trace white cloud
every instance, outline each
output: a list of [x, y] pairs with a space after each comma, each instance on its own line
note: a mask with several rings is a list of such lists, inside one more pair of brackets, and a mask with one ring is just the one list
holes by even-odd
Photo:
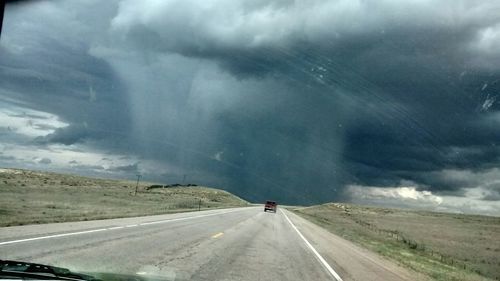
[[485, 27], [478, 32], [477, 40], [473, 42], [473, 46], [478, 50], [490, 54], [500, 54], [500, 24], [497, 25]]
[[0, 127], [9, 131], [29, 137], [45, 136], [53, 132], [58, 128], [68, 126], [68, 124], [60, 120], [58, 116], [49, 113], [26, 108], [22, 108], [10, 105], [8, 107], [4, 104], [0, 103], [0, 118], [1, 122]]
[[[476, 33], [476, 35], [470, 43], [469, 49], [472, 51], [472, 64], [479, 67], [483, 69], [492, 70], [498, 70], [498, 64], [497, 62], [500, 58], [500, 25], [497, 19], [497, 24], [493, 24], [479, 29]], [[484, 104], [488, 105], [487, 100]], [[483, 86], [483, 91], [485, 88]]]
[[354, 185], [348, 186], [348, 191], [352, 197], [357, 198], [376, 201], [376, 200], [381, 199], [387, 200], [388, 199], [393, 199], [397, 201], [405, 202], [409, 202], [413, 201], [420, 204], [421, 203], [438, 205], [442, 203], [443, 201], [442, 197], [434, 195], [429, 191], [420, 191], [415, 187], [370, 187]]
[[490, 186], [500, 182], [500, 168], [491, 168], [489, 169], [485, 169], [478, 171], [474, 171], [466, 169], [461, 170], [457, 169], [446, 169], [438, 171], [434, 171], [427, 173], [427, 176], [434, 179], [434, 184], [433, 188], [446, 189], [450, 186], [455, 186], [457, 188], [482, 188]]
[[423, 190], [419, 190], [414, 186], [392, 187], [377, 187], [367, 186], [351, 185], [346, 187], [346, 193], [349, 197], [349, 201], [357, 204], [376, 205], [437, 211], [461, 213], [467, 213], [487, 215], [500, 216], [500, 201], [483, 200], [484, 196], [490, 191], [481, 187], [465, 189], [464, 196], [437, 195], [430, 191]]

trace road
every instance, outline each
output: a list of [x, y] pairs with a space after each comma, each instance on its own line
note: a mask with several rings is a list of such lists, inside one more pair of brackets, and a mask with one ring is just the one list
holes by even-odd
[[160, 276], [165, 280], [352, 280], [415, 280], [423, 278], [322, 229], [288, 211], [281, 209], [276, 213], [264, 213], [261, 207], [249, 207], [188, 213], [129, 218], [0, 228], [0, 259], [13, 259], [54, 265], [69, 268], [74, 271], [89, 272], [108, 272], [146, 276]]

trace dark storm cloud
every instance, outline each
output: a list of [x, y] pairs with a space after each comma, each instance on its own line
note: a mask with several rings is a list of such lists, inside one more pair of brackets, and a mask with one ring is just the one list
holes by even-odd
[[[23, 5], [8, 6], [4, 25], [3, 44], [0, 48], [0, 75], [2, 96], [3, 100], [13, 101], [22, 106], [55, 114], [72, 125], [66, 128], [59, 128], [53, 133], [36, 141], [70, 144], [89, 138], [100, 138], [109, 127], [118, 132], [127, 131], [130, 123], [125, 88], [107, 62], [89, 55], [90, 42], [84, 31], [85, 25], [77, 20], [65, 11], [66, 5], [61, 2], [38, 2], [31, 5], [27, 4], [23, 14], [15, 12], [23, 9]], [[75, 28], [72, 34], [59, 27], [58, 19]], [[30, 17], [38, 13], [45, 13], [47, 17]], [[15, 23], [25, 23], [24, 29]]]
[[[83, 124], [90, 128], [86, 134], [82, 133], [81, 125], [67, 129], [62, 129], [54, 134], [62, 134], [75, 133], [78, 129], [80, 137], [96, 135], [100, 135], [100, 131], [111, 128], [117, 131], [127, 130], [128, 120], [126, 98], [126, 92], [119, 79], [109, 67], [106, 62], [90, 57], [84, 49], [77, 51], [42, 40], [41, 50], [51, 49], [53, 52], [49, 54], [38, 53], [39, 50], [33, 50], [26, 57], [26, 53], [16, 55], [0, 49], [0, 64], [3, 64], [1, 75], [2, 81], [3, 98], [13, 98], [27, 107], [58, 114], [65, 122]], [[15, 66], [19, 71], [12, 71]], [[50, 78], [45, 74], [50, 72]]]
[[38, 163], [48, 165], [46, 164], [51, 164], [52, 162], [52, 160], [48, 158], [43, 158], [39, 160]]
[[[245, 73], [251, 75], [259, 75], [274, 71], [286, 72], [297, 71], [307, 76], [312, 75], [307, 67], [327, 67], [326, 71], [337, 71], [347, 74], [351, 67], [359, 73], [366, 69], [368, 74], [398, 72], [402, 62], [408, 63], [407, 68], [414, 68], [417, 75], [407, 76], [414, 71], [399, 73], [413, 79], [419, 76], [446, 75], [442, 69], [452, 69], [464, 61], [453, 61], [473, 41], [477, 41], [478, 31], [498, 23], [498, 8], [494, 2], [460, 1], [444, 1], [439, 4], [420, 1], [401, 3], [394, 1], [378, 2], [314, 1], [258, 1], [252, 4], [241, 1], [206, 1], [203, 6], [194, 1], [165, 1], [161, 3], [149, 1], [139, 4], [132, 1], [122, 1], [118, 15], [113, 20], [113, 29], [124, 34], [132, 46], [159, 52], [174, 52], [190, 57], [197, 57], [217, 60], [235, 73]], [[369, 79], [386, 83], [388, 77], [378, 75]], [[449, 65], [441, 64], [439, 70], [432, 71], [432, 66], [440, 62], [453, 63]], [[395, 78], [392, 82], [409, 83], [412, 82]], [[421, 62], [431, 62], [430, 66], [423, 66]], [[346, 60], [351, 65], [346, 70]], [[466, 62], [472, 59], [461, 57]], [[340, 65], [342, 69], [331, 69]], [[378, 67], [377, 72], [372, 68]]]
[[[159, 53], [177, 53], [184, 56], [214, 61], [239, 79], [270, 79], [292, 86], [281, 98], [275, 98], [272, 115], [253, 114], [250, 118], [240, 114], [231, 115], [224, 111], [220, 123], [222, 139], [232, 139], [231, 148], [223, 154], [237, 165], [280, 183], [290, 183], [308, 193], [307, 186], [314, 186], [315, 191], [333, 194], [327, 187], [352, 182], [360, 184], [393, 186], [404, 180], [412, 180], [430, 190], [460, 190], [464, 185], [451, 181], [449, 185], [428, 173], [449, 169], [482, 170], [498, 163], [499, 150], [495, 145], [499, 138], [496, 121], [487, 120], [499, 109], [496, 100], [500, 68], [478, 63], [485, 56], [500, 58], [500, 53], [491, 50], [491, 46], [497, 44], [498, 37], [483, 36], [489, 30], [497, 35], [500, 21], [497, 2], [443, 2], [439, 5], [423, 2], [376, 2], [313, 1], [267, 1], [247, 5], [242, 2], [208, 1], [206, 5], [196, 6], [190, 1], [170, 1], [160, 4], [149, 2], [142, 7], [125, 0], [113, 22], [114, 30], [121, 32], [132, 46]], [[259, 151], [249, 153], [259, 156], [258, 160], [239, 159], [237, 151], [250, 144]], [[290, 99], [304, 106], [298, 110], [280, 104]], [[295, 145], [308, 152], [293, 154]], [[266, 98], [255, 93], [252, 98], [262, 102]], [[258, 137], [245, 131], [259, 132]], [[163, 12], [149, 13], [154, 8]], [[271, 92], [264, 85], [262, 91]], [[481, 45], [486, 39], [488, 47]], [[274, 96], [281, 95], [272, 90]]]
[[[194, 181], [220, 186], [252, 200], [276, 197], [289, 203], [312, 203], [344, 199], [344, 186], [397, 186], [409, 181], [420, 189], [466, 197], [465, 188], [479, 188], [492, 191], [483, 198], [495, 198], [493, 183], [500, 177], [493, 169], [498, 164], [500, 68], [495, 62], [500, 60], [500, 5], [495, 1], [442, 1], [438, 3], [425, 1], [233, 1], [171, 1], [111, 1], [93, 14], [92, 4], [59, 4], [36, 10], [59, 19], [69, 17], [70, 28], [55, 25], [55, 20], [37, 18], [31, 28], [9, 28], [8, 12], [5, 28], [6, 43], [0, 50], [0, 72], [2, 95], [23, 105], [56, 114], [71, 125], [37, 139], [41, 144], [60, 143], [68, 145], [89, 142], [101, 149], [133, 155], [168, 166], [168, 171], [157, 174], [179, 179], [186, 174]], [[138, 172], [142, 163], [115, 167], [115, 172]], [[466, 175], [478, 175], [472, 181]], [[11, 22], [20, 20], [12, 15]]]
[[73, 124], [68, 126], [60, 128], [57, 128], [54, 132], [42, 137], [37, 137], [35, 140], [36, 143], [44, 144], [51, 143], [59, 143], [69, 145], [86, 140], [84, 139], [89, 136], [89, 134], [85, 126], [81, 125]]

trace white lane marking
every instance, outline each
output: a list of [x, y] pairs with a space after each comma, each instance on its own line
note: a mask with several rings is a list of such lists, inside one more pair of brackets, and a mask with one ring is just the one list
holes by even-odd
[[33, 241], [38, 240], [56, 238], [70, 236], [78, 235], [97, 232], [104, 231], [120, 229], [125, 228], [129, 228], [147, 225], [162, 223], [166, 223], [175, 221], [179, 221], [192, 219], [212, 216], [225, 214], [233, 212], [242, 211], [247, 209], [241, 209], [237, 210], [233, 210], [227, 211], [208, 214], [179, 218], [163, 220], [131, 225], [120, 226], [107, 228], [103, 228], [91, 230], [75, 232], [58, 234], [31, 238], [16, 240], [0, 242], [0, 246], [5, 245], [17, 243]]
[[333, 269], [326, 261], [317, 251], [311, 244], [302, 234], [292, 222], [285, 213], [284, 211], [280, 210], [292, 227], [302, 239], [315, 255], [322, 264], [333, 277], [338, 281], [342, 281], [341, 277], [336, 273]]
[[99, 229], [84, 231], [69, 233], [60, 234], [52, 235], [47, 236], [30, 238], [18, 240], [2, 242], [0, 242], [0, 245], [3, 245], [16, 243], [25, 242], [37, 240], [53, 238], [68, 236], [84, 234], [89, 233], [104, 231], [109, 230], [105, 228], [101, 229]]
[[224, 233], [223, 232], [219, 232], [219, 233], [213, 235], [211, 238], [215, 239], [224, 235]]
[[235, 210], [227, 211], [213, 214], [197, 215], [199, 216], [186, 217], [171, 219], [159, 221], [148, 222], [139, 224], [140, 225], [148, 225], [161, 223], [177, 221], [187, 220], [195, 218], [199, 218], [212, 216], [216, 215], [225, 214], [233, 212], [242, 211], [247, 209], [241, 209], [239, 210]]
[[116, 226], [118, 227], [113, 227], [107, 228], [107, 230], [111, 230], [120, 229], [124, 228], [124, 226]]

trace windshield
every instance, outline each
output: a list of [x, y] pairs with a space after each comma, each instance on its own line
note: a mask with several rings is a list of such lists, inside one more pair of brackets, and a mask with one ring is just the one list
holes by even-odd
[[[0, 38], [0, 207], [0, 258], [55, 265], [83, 272], [153, 273], [166, 278], [206, 280], [245, 280], [249, 277], [318, 280], [339, 276], [347, 280], [355, 275], [336, 260], [349, 260], [321, 252], [333, 243], [316, 236], [316, 226], [391, 259], [405, 251], [374, 248], [390, 242], [447, 266], [452, 266], [481, 278], [498, 278], [498, 246], [500, 206], [500, 2], [494, 1], [455, 0], [443, 1], [245, 0], [168, 0], [45, 1], [7, 1]], [[290, 254], [279, 252], [286, 242], [265, 246], [265, 237], [306, 245]], [[319, 249], [300, 267], [291, 260], [309, 249], [302, 237]], [[460, 245], [484, 240], [483, 249], [444, 247], [447, 240]], [[73, 236], [9, 243], [13, 241], [97, 230], [107, 230]], [[449, 238], [441, 237], [442, 218], [451, 224]], [[262, 224], [244, 231], [235, 226], [242, 221]], [[190, 230], [174, 230], [188, 217], [193, 221]], [[227, 253], [218, 252], [218, 240], [233, 246]], [[296, 269], [288, 274], [280, 273], [278, 264]], [[289, 264], [278, 256], [273, 264], [273, 253], [291, 256]], [[318, 252], [335, 273], [313, 256]], [[420, 229], [434, 229], [436, 236], [425, 235]], [[405, 265], [404, 272], [427, 266]], [[231, 236], [232, 226], [244, 236]], [[422, 276], [435, 276], [423, 269], [418, 270]], [[280, 204], [272, 213], [264, 207]], [[322, 270], [312, 274], [307, 270], [318, 267]], [[484, 229], [479, 238], [473, 229]], [[476, 258], [465, 257], [471, 250]]]

